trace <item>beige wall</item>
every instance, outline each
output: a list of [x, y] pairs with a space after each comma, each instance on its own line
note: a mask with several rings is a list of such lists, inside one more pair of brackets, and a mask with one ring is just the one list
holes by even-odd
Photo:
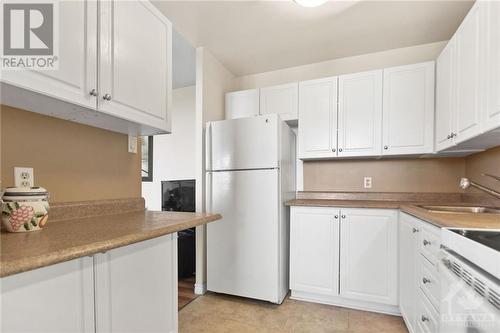
[[[497, 181], [491, 178], [482, 176], [483, 173], [488, 173], [496, 176], [500, 176], [500, 146], [495, 148], [476, 154], [468, 156], [465, 160], [465, 175], [472, 180], [483, 185], [500, 191], [500, 182]], [[471, 191], [475, 192], [479, 190], [472, 189]]]
[[140, 154], [131, 154], [127, 152], [127, 135], [120, 134], [13, 108], [1, 105], [1, 187], [14, 186], [13, 171], [13, 166], [34, 167], [34, 173], [35, 185], [46, 187], [51, 192], [51, 202], [62, 202], [116, 198], [141, 197]]
[[234, 90], [248, 89], [298, 81], [314, 79], [318, 78], [358, 72], [427, 61], [435, 60], [448, 41], [427, 44], [390, 50], [362, 55], [330, 60], [323, 62], [294, 67], [273, 71], [251, 75], [238, 77], [233, 81]]
[[[361, 191], [384, 192], [460, 192], [458, 185], [460, 177], [468, 177], [477, 182], [495, 189], [500, 190], [500, 183], [490, 178], [482, 176], [482, 172], [500, 176], [500, 146], [486, 151], [465, 157], [449, 158], [417, 159], [360, 160], [330, 161], [304, 161], [304, 191], [352, 191], [357, 192]], [[373, 183], [372, 189], [364, 189], [362, 180], [366, 176], [371, 176]], [[478, 192], [473, 189], [469, 191]]]

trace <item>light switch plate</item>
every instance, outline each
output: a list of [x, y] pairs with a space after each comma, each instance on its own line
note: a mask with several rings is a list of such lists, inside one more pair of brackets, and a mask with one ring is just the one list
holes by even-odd
[[368, 188], [366, 189], [372, 188], [372, 177], [364, 177], [364, 188]]
[[33, 168], [21, 167], [14, 167], [14, 177], [15, 187], [33, 187], [34, 185], [34, 172]]
[[129, 133], [128, 138], [128, 152], [131, 153], [136, 154], [137, 152], [137, 136], [131, 135]]

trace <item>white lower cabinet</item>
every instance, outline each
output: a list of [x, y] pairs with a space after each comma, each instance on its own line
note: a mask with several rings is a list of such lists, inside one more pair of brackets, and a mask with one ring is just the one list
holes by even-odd
[[399, 296], [399, 304], [401, 313], [410, 333], [420, 333], [424, 332], [435, 333], [439, 331], [438, 327], [440, 291], [440, 284], [437, 265], [437, 254], [439, 250], [439, 237], [440, 229], [405, 213], [400, 213], [399, 222], [399, 279], [400, 283]]
[[6, 277], [1, 279], [1, 332], [173, 332], [177, 332], [177, 234], [171, 234], [112, 250], [90, 257], [86, 257]]
[[397, 211], [388, 209], [353, 209], [314, 207], [291, 207], [290, 276], [291, 298], [388, 313], [398, 313], [397, 304], [398, 283], [397, 278]]
[[73, 332], [89, 333], [95, 332], [94, 319], [93, 259], [89, 256], [30, 271], [5, 277], [0, 280], [1, 288], [1, 311], [0, 332], [58, 332], [62, 333]]
[[340, 297], [391, 305], [397, 305], [398, 282], [397, 277], [397, 211], [382, 209], [341, 209], [340, 264]]

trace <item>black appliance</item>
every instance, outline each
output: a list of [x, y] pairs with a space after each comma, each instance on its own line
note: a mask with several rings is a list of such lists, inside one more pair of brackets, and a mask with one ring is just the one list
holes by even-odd
[[[174, 181], [162, 181], [162, 210], [165, 211], [190, 212], [195, 212], [195, 180], [176, 180]], [[195, 272], [195, 228], [178, 231], [178, 277], [183, 278], [192, 277]]]

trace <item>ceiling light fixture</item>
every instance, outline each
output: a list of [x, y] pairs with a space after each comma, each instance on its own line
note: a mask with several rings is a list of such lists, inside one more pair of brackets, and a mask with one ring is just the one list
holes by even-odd
[[329, 0], [294, 0], [294, 2], [304, 7], [317, 7], [327, 2]]

